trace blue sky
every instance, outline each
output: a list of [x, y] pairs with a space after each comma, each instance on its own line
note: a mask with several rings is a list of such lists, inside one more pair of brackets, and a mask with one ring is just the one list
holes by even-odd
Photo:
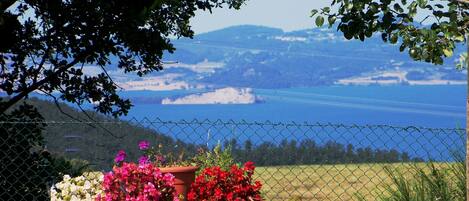
[[[314, 24], [314, 19], [310, 17], [310, 11], [313, 9], [318, 9], [326, 6], [330, 6], [331, 0], [248, 0], [244, 6], [239, 10], [234, 10], [225, 8], [219, 9], [215, 9], [212, 14], [201, 11], [197, 12], [196, 17], [192, 19], [191, 24], [194, 31], [198, 34], [224, 28], [229, 26], [250, 24], [253, 25], [260, 25], [278, 28], [288, 31], [312, 28], [316, 27]], [[423, 11], [419, 10], [416, 20], [423, 19], [430, 13], [427, 11]], [[434, 22], [434, 18], [429, 18], [423, 24], [428, 24]], [[438, 0], [434, 0], [431, 4], [442, 3]]]
[[330, 0], [248, 0], [241, 10], [219, 9], [214, 10], [212, 14], [208, 12], [198, 12], [195, 18], [191, 22], [193, 28], [196, 33], [202, 33], [219, 29], [230, 26], [239, 25], [250, 24], [281, 28], [287, 31], [310, 28], [314, 27], [314, 20], [309, 17], [312, 9], [324, 7], [330, 4]]

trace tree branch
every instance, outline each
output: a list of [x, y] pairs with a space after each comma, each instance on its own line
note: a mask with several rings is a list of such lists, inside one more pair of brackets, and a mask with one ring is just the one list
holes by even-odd
[[6, 10], [16, 2], [16, 0], [2, 0], [2, 2], [0, 2], [0, 12], [2, 13], [6, 12], [4, 11]]
[[[87, 123], [82, 120], [78, 117], [74, 117], [64, 111], [63, 110], [58, 101], [57, 97], [48, 92], [41, 90], [44, 93], [54, 99], [54, 102], [56, 106], [60, 112], [73, 120], [77, 121], [78, 122], [84, 123], [92, 128], [96, 129], [97, 127], [90, 123]], [[98, 121], [97, 121], [93, 118], [82, 108], [81, 104], [77, 103], [78, 108], [79, 108], [84, 115], [92, 122], [96, 122], [96, 125], [103, 130], [113, 137], [117, 139], [122, 139], [123, 137], [116, 136], [116, 135], [103, 126], [100, 125]]]
[[121, 139], [124, 137], [122, 136], [117, 136], [109, 130], [103, 126], [101, 125], [95, 120], [86, 112], [81, 105], [82, 104], [77, 103], [78, 108], [80, 109], [85, 116], [93, 122], [94, 122], [98, 123], [96, 125], [98, 126], [106, 132], [113, 137], [117, 139]]
[[454, 0], [460, 3], [469, 4], [469, 0]]
[[1, 113], [5, 113], [8, 109], [28, 95], [30, 93], [36, 90], [40, 87], [48, 82], [53, 78], [70, 68], [79, 63], [80, 59], [76, 58], [78, 59], [76, 59], [70, 63], [64, 66], [59, 68], [56, 72], [40, 81], [34, 83], [24, 90], [12, 98], [5, 102], [0, 104], [0, 111]]
[[[78, 118], [76, 118], [69, 114], [64, 111], [63, 110], [58, 101], [57, 97], [50, 93], [43, 90], [39, 90], [41, 91], [50, 97], [53, 98], [55, 104], [58, 109], [61, 113], [74, 120], [80, 122], [84, 122]], [[95, 128], [94, 126], [93, 128]]]
[[125, 89], [123, 88], [117, 84], [117, 83], [113, 81], [112, 77], [109, 75], [107, 71], [104, 67], [99, 65], [102, 70], [109, 79], [113, 85], [120, 89]]

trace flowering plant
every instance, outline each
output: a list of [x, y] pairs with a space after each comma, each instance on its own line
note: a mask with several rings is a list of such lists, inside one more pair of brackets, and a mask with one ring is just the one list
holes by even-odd
[[103, 195], [99, 195], [96, 200], [99, 201], [119, 201], [123, 200], [136, 201], [159, 200], [160, 201], [179, 201], [174, 185], [174, 176], [171, 174], [163, 174], [157, 167], [150, 163], [140, 164], [122, 162], [120, 166], [114, 166], [113, 171], [110, 172], [104, 175], [103, 188]]
[[96, 196], [102, 193], [102, 189], [101, 187], [103, 180], [103, 174], [100, 172], [86, 172], [80, 176], [72, 178], [68, 175], [64, 175], [63, 180], [52, 187], [51, 192], [51, 201], [66, 201], [81, 200], [90, 201], [95, 200]]
[[193, 160], [194, 162], [200, 169], [197, 173], [198, 174], [204, 169], [208, 167], [217, 166], [219, 166], [221, 169], [226, 171], [230, 169], [233, 164], [235, 164], [234, 158], [232, 157], [231, 150], [231, 146], [229, 146], [224, 149], [222, 149], [222, 147], [220, 143], [215, 146], [213, 150], [199, 148], [198, 151]]
[[208, 200], [215, 201], [230, 201], [234, 200], [239, 201], [245, 200], [254, 201], [258, 201], [262, 200], [260, 192], [262, 184], [258, 181], [253, 182], [252, 176], [255, 168], [253, 162], [246, 162], [242, 168], [234, 164], [229, 171], [225, 171], [217, 166], [205, 168], [192, 185], [187, 197], [188, 201]]
[[139, 141], [139, 149], [143, 151], [144, 155], [139, 158], [139, 163], [142, 164], [148, 163], [152, 163], [159, 167], [164, 167], [187, 166], [195, 166], [195, 163], [192, 162], [192, 160], [186, 158], [184, 150], [179, 150], [178, 154], [171, 152], [163, 154], [163, 146], [164, 145], [160, 144], [156, 147], [151, 147], [149, 141]]

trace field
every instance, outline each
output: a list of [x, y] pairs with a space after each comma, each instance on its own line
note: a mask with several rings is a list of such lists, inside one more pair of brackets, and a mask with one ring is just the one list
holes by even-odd
[[[388, 167], [394, 170], [398, 170], [410, 176], [411, 172], [415, 165], [426, 168], [425, 164], [409, 164], [362, 164], [340, 165], [320, 165], [298, 166], [259, 167], [256, 170], [256, 179], [261, 181], [263, 185], [263, 192], [266, 200], [289, 200], [293, 201], [308, 200], [356, 200], [356, 194], [358, 193], [364, 196], [368, 200], [375, 200], [377, 195], [384, 193], [383, 188], [387, 185], [392, 183], [391, 179], [387, 174], [384, 168]], [[438, 166], [447, 166], [447, 165], [441, 164]]]

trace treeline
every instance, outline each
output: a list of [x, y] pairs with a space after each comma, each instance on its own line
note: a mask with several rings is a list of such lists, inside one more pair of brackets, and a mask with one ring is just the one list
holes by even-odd
[[363, 148], [356, 148], [351, 144], [346, 145], [331, 141], [321, 144], [316, 143], [312, 138], [299, 141], [291, 140], [283, 140], [277, 144], [270, 142], [264, 142], [256, 146], [249, 140], [245, 141], [243, 145], [239, 145], [234, 139], [225, 143], [225, 147], [229, 146], [232, 147], [233, 155], [237, 161], [242, 162], [250, 160], [256, 162], [257, 165], [264, 166], [289, 165], [325, 164], [363, 163], [377, 163], [416, 162], [423, 161], [423, 158], [412, 157], [406, 152], [400, 152], [394, 149], [389, 150], [381, 149], [373, 149], [369, 147]]

